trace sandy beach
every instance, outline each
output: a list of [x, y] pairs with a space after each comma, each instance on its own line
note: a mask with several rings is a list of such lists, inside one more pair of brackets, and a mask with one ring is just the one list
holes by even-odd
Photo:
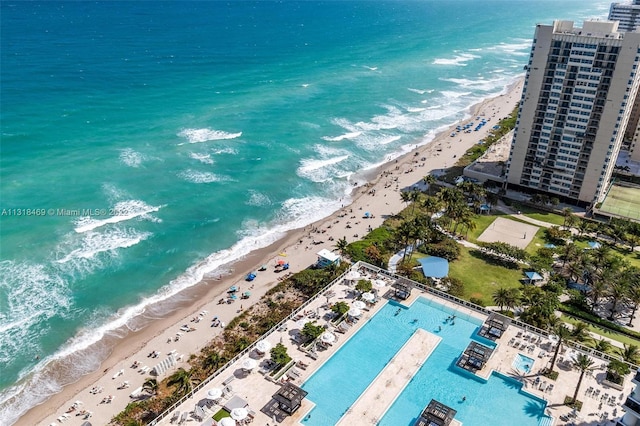
[[[368, 231], [381, 225], [385, 218], [404, 209], [399, 192], [415, 186], [423, 188], [422, 177], [453, 165], [467, 150], [485, 136], [498, 121], [509, 114], [520, 99], [522, 84], [521, 78], [505, 94], [482, 102], [470, 111], [470, 117], [442, 132], [431, 142], [378, 169], [372, 180], [356, 188], [352, 194], [353, 202], [331, 216], [315, 224], [291, 232], [282, 240], [266, 248], [257, 251], [231, 266], [234, 272], [218, 279], [205, 281], [181, 294], [180, 308], [168, 315], [152, 322], [144, 329], [131, 333], [116, 343], [110, 355], [97, 370], [75, 383], [65, 387], [62, 391], [28, 412], [18, 421], [18, 425], [55, 424], [81, 425], [84, 417], [75, 415], [82, 410], [93, 412], [90, 421], [94, 424], [107, 424], [112, 416], [123, 410], [130, 401], [129, 395], [139, 388], [150, 375], [143, 367], [153, 368], [173, 352], [180, 361], [157, 379], [163, 379], [180, 366], [188, 368], [189, 355], [196, 353], [213, 337], [222, 332], [222, 327], [211, 327], [215, 315], [226, 324], [239, 312], [261, 298], [268, 289], [274, 286], [282, 275], [273, 270], [278, 260], [284, 260], [290, 264], [290, 272], [297, 272], [314, 264], [321, 249], [335, 250], [337, 240], [344, 237], [349, 243], [362, 238]], [[456, 125], [477, 121], [478, 115], [490, 122], [479, 130], [450, 136]], [[219, 304], [219, 300], [226, 296], [227, 289], [234, 285], [239, 287], [239, 293], [250, 291], [251, 297], [229, 304]], [[258, 272], [255, 281], [245, 282], [246, 273], [257, 270], [262, 264], [267, 265], [267, 270]], [[68, 413], [68, 419], [57, 421], [77, 402], [76, 409]], [[154, 352], [159, 353], [156, 357], [148, 356]], [[367, 211], [371, 217], [364, 218]]]

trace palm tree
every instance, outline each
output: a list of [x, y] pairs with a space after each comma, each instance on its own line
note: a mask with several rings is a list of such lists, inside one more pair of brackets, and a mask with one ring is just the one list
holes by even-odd
[[578, 354], [576, 358], [572, 363], [572, 367], [580, 371], [580, 375], [572, 400], [571, 404], [575, 404], [577, 397], [585, 372], [593, 370], [595, 362], [588, 356], [584, 354]]
[[423, 176], [423, 181], [427, 186], [428, 184], [428, 192], [431, 197], [432, 193], [433, 186], [437, 181], [436, 177], [430, 174], [424, 177]]
[[637, 278], [636, 277], [635, 283], [628, 288], [628, 293], [627, 295], [628, 301], [631, 305], [631, 312], [628, 325], [630, 327], [640, 304], [640, 286], [637, 282]]
[[611, 343], [603, 338], [599, 339], [594, 339], [594, 349], [600, 352], [605, 353], [612, 347]]
[[584, 342], [590, 338], [589, 330], [589, 326], [584, 322], [580, 321], [575, 324], [571, 330], [570, 335], [571, 340], [579, 342]]
[[623, 349], [618, 351], [618, 352], [622, 357], [624, 361], [634, 364], [637, 364], [640, 357], [640, 351], [637, 345], [630, 345], [624, 344]]
[[342, 237], [343, 238], [338, 239], [335, 245], [335, 246], [343, 256], [345, 255], [347, 246], [348, 246], [348, 243], [346, 239], [346, 236]]
[[571, 217], [573, 214], [572, 208], [566, 207], [563, 209], [562, 210], [562, 216], [564, 217], [563, 226], [563, 227], [568, 228], [567, 226], [567, 222], [570, 216]]
[[167, 384], [170, 386], [176, 386], [175, 393], [181, 396], [188, 394], [192, 390], [193, 386], [192, 379], [193, 370], [188, 371], [183, 368], [179, 368], [178, 370], [169, 377]]
[[510, 295], [509, 289], [504, 288], [500, 288], [494, 292], [493, 296], [493, 300], [500, 309], [500, 311], [502, 311], [504, 306], [507, 305]]
[[410, 242], [411, 237], [414, 235], [413, 223], [410, 221], [403, 221], [400, 225], [395, 231], [396, 237], [401, 243], [404, 249], [403, 254], [403, 262], [405, 261], [407, 253], [407, 248]]
[[571, 335], [571, 331], [564, 324], [560, 324], [555, 327], [553, 331], [557, 337], [558, 341], [557, 345], [554, 351], [554, 354], [551, 360], [550, 367], [550, 371], [553, 371], [556, 361], [564, 340], [568, 339]]
[[158, 388], [158, 383], [156, 379], [154, 378], [147, 378], [144, 382], [142, 386], [142, 389], [153, 395], [157, 394]]
[[206, 369], [216, 371], [219, 367], [220, 365], [223, 361], [222, 357], [220, 356], [218, 352], [211, 352], [205, 359], [203, 364]]
[[614, 281], [609, 284], [608, 289], [608, 294], [611, 300], [611, 304], [610, 313], [608, 319], [613, 321], [617, 310], [618, 304], [622, 298], [627, 296], [628, 292], [628, 285], [625, 279], [625, 273], [619, 275], [619, 279]]

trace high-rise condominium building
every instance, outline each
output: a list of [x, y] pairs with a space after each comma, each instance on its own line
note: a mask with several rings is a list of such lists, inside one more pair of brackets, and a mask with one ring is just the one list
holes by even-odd
[[585, 21], [582, 28], [574, 27], [573, 21], [555, 21], [553, 25], [537, 25], [534, 38], [507, 167], [507, 182], [509, 187], [530, 192], [540, 192], [589, 205], [602, 201], [622, 142], [623, 135], [640, 79], [636, 72], [640, 57], [640, 33], [623, 33], [617, 31], [617, 22]]
[[633, 0], [632, 3], [611, 3], [608, 19], [610, 21], [619, 21], [618, 30], [624, 32], [636, 31], [640, 25], [640, 0]]

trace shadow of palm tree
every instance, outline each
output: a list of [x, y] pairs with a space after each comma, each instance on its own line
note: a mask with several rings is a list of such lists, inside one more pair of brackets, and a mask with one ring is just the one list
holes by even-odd
[[545, 410], [547, 406], [546, 403], [542, 402], [532, 401], [528, 401], [524, 408], [525, 413], [530, 417], [535, 417], [542, 418], [545, 414]]

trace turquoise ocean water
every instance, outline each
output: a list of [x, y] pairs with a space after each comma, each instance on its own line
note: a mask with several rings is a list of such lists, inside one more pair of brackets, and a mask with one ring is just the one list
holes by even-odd
[[141, 325], [140, 317], [160, 317], [178, 292], [208, 275], [220, 274], [231, 261], [281, 238], [287, 230], [304, 226], [337, 210], [363, 172], [430, 140], [439, 129], [465, 116], [469, 106], [498, 93], [523, 73], [535, 24], [560, 19], [606, 18], [609, 3], [602, 1], [414, 1], [152, 2], [0, 2], [0, 131], [0, 422], [13, 423], [19, 415], [87, 372], [94, 370], [109, 352], [110, 339]]

